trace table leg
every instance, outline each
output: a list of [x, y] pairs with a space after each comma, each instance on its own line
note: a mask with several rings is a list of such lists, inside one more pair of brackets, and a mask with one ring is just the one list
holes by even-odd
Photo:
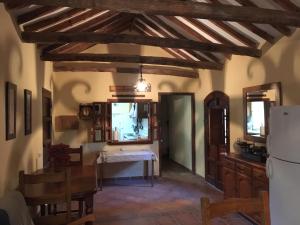
[[154, 161], [152, 158], [151, 163], [152, 161], [151, 165], [152, 163], [151, 168], [151, 185], [153, 188], [154, 184], [153, 181], [154, 183]]
[[103, 183], [104, 169], [104, 163], [103, 161], [100, 165], [100, 188], [101, 192], [103, 188]]
[[[88, 196], [85, 199], [85, 213], [86, 215], [94, 213], [93, 212], [93, 194]], [[86, 225], [92, 225], [93, 223], [94, 222], [90, 222], [86, 223]]]

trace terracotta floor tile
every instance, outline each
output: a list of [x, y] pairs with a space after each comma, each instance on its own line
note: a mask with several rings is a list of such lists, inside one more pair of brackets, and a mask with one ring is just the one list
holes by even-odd
[[[154, 187], [137, 185], [132, 181], [128, 182], [128, 186], [122, 179], [122, 185], [116, 185], [110, 184], [104, 186], [103, 191], [99, 191], [95, 196], [94, 203], [94, 212], [96, 216], [96, 220], [95, 225], [185, 225], [201, 225], [200, 197], [206, 196], [215, 201], [223, 199], [223, 194], [210, 186], [201, 178], [192, 174], [181, 168], [174, 166], [173, 168], [163, 172], [163, 176], [155, 181]], [[238, 215], [234, 215], [223, 219], [215, 221], [215, 225], [231, 224], [234, 225], [250, 225]]]

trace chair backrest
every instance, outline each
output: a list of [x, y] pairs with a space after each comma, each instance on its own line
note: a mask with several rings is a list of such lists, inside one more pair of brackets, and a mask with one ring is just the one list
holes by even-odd
[[214, 218], [221, 217], [225, 215], [237, 212], [246, 213], [261, 213], [262, 225], [270, 225], [270, 221], [269, 202], [268, 192], [261, 192], [260, 196], [259, 198], [239, 199], [238, 198], [234, 199], [227, 199], [221, 202], [214, 203], [210, 203], [208, 198], [201, 198], [202, 225], [211, 225], [210, 221]]
[[52, 151], [52, 155], [51, 152], [49, 155], [50, 167], [55, 167], [56, 164], [60, 167], [71, 166], [82, 166], [83, 164], [83, 150], [82, 145], [78, 148], [70, 148], [70, 146], [62, 143], [54, 145], [49, 146], [50, 152]]
[[25, 197], [28, 206], [41, 206], [47, 204], [54, 204], [52, 205], [63, 203], [66, 205], [66, 215], [67, 221], [71, 221], [71, 172], [70, 168], [66, 168], [62, 171], [58, 172], [53, 171], [34, 174], [25, 174], [24, 171], [20, 171], [19, 176], [19, 188]]
[[83, 164], [83, 150], [82, 145], [78, 148], [69, 148], [68, 150], [70, 157], [69, 165], [72, 166], [82, 166]]

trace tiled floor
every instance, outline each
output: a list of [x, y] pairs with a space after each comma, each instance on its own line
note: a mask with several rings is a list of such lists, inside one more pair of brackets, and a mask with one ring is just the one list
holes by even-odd
[[[127, 181], [119, 181], [112, 185], [105, 185], [103, 191], [98, 192], [95, 197], [94, 207], [94, 211], [96, 215], [96, 225], [186, 225], [201, 225], [200, 204], [200, 198], [207, 195], [212, 201], [222, 199], [222, 193], [209, 186], [199, 177], [195, 176], [183, 169], [175, 166], [172, 166], [164, 172], [162, 177], [155, 181], [154, 187], [151, 187], [143, 181], [132, 180], [131, 182]], [[223, 219], [217, 220], [215, 224], [230, 225], [229, 220], [234, 225], [248, 225], [249, 223], [245, 221], [239, 215], [235, 216], [230, 216]]]

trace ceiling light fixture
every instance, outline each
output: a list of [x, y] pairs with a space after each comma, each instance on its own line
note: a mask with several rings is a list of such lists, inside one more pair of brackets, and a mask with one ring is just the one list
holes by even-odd
[[142, 75], [143, 66], [141, 64], [140, 69], [140, 77], [137, 82], [135, 86], [135, 90], [138, 92], [151, 92], [151, 84], [144, 79]]

